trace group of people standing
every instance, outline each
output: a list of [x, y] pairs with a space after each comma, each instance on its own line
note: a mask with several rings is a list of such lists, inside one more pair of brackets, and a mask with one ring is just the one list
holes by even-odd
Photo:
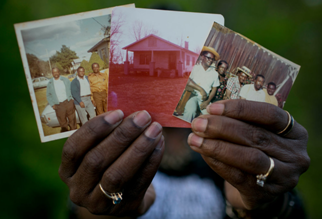
[[[211, 47], [204, 46], [200, 56], [200, 62], [195, 65], [188, 80], [187, 86], [194, 90], [186, 104], [183, 115], [183, 119], [190, 122], [197, 116], [200, 114], [206, 114], [206, 107], [211, 103], [225, 99], [242, 99], [261, 102], [266, 102], [278, 106], [278, 101], [274, 94], [277, 88], [275, 82], [269, 82], [266, 88], [264, 88], [265, 80], [265, 76], [260, 74], [254, 74], [247, 66], [237, 67], [237, 71], [236, 75], [227, 72], [229, 65], [226, 60], [220, 60], [220, 55]], [[217, 66], [216, 67], [212, 66], [214, 61], [218, 61]]]
[[61, 132], [77, 129], [75, 109], [76, 109], [80, 120], [81, 124], [85, 124], [88, 120], [93, 118], [97, 115], [102, 114], [107, 111], [108, 72], [101, 73], [99, 70], [99, 63], [93, 63], [92, 68], [93, 72], [86, 76], [84, 68], [80, 66], [77, 70], [77, 74], [71, 83], [66, 77], [60, 76], [60, 72], [58, 68], [53, 68], [52, 71], [53, 78], [48, 81], [46, 96], [49, 104], [54, 109], [61, 128]]

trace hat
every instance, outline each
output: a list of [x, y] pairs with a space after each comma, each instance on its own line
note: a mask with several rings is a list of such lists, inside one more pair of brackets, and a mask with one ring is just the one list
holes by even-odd
[[216, 52], [214, 48], [206, 46], [203, 46], [202, 51], [202, 52], [206, 51], [212, 53], [215, 57], [215, 61], [219, 60], [220, 59], [220, 55]]
[[248, 77], [252, 77], [250, 74], [251, 72], [252, 71], [245, 66], [244, 66], [241, 68], [237, 67], [237, 72], [240, 71], [241, 71], [247, 75]]

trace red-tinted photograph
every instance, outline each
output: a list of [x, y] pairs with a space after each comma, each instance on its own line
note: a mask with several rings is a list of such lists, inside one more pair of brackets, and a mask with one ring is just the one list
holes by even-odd
[[196, 62], [203, 45], [209, 33], [209, 28], [215, 20], [223, 25], [224, 20], [223, 16], [214, 14], [191, 13], [159, 10], [155, 10], [128, 8], [119, 8], [114, 9], [112, 14], [110, 52], [109, 94], [108, 101], [108, 110], [121, 109], [127, 115], [140, 110], [147, 110], [154, 120], [158, 121], [163, 127], [189, 127], [190, 125], [173, 117], [172, 113], [179, 100], [186, 83], [188, 77], [193, 67]]

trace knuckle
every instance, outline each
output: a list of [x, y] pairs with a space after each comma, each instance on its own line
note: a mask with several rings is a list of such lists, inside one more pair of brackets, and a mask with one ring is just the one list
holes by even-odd
[[253, 145], [250, 146], [252, 146], [264, 148], [270, 145], [271, 141], [267, 134], [266, 134], [264, 130], [258, 127], [253, 126], [253, 130], [251, 132], [251, 137]]
[[79, 192], [74, 189], [70, 189], [70, 200], [75, 204], [80, 206], [82, 205], [82, 201], [83, 199], [80, 193], [81, 192]]
[[[266, 104], [265, 109], [266, 112], [265, 116], [267, 119], [268, 122], [269, 120], [274, 127], [278, 127], [281, 126], [281, 120], [282, 122], [283, 120], [283, 112], [282, 114], [280, 108], [277, 107], [271, 104]], [[284, 127], [281, 127], [282, 130]], [[282, 125], [283, 126], [284, 126], [284, 124]]]
[[299, 177], [298, 176], [294, 176], [290, 178], [289, 177], [288, 184], [289, 188], [293, 188], [296, 187], [297, 183], [298, 185]]
[[128, 137], [131, 136], [131, 132], [130, 134], [129, 131], [125, 128], [121, 126], [120, 126], [113, 132], [113, 136], [114, 138], [116, 143], [121, 144], [128, 143], [132, 140]]
[[97, 150], [93, 150], [92, 152], [86, 155], [84, 161], [85, 171], [86, 171], [90, 174], [96, 174], [100, 172], [103, 165], [105, 159], [104, 158], [101, 153], [100, 154]]
[[150, 146], [149, 148], [147, 145], [139, 144], [141, 145], [133, 145], [133, 152], [137, 158], [141, 158], [146, 156], [147, 154], [151, 152]]
[[76, 159], [77, 155], [76, 142], [73, 141], [76, 141], [72, 138], [69, 138], [66, 142], [63, 148], [62, 153], [62, 159], [65, 159], [69, 161], [74, 161]]
[[309, 168], [310, 164], [311, 161], [309, 156], [308, 156], [306, 152], [306, 155], [301, 157], [299, 160], [299, 165], [300, 163], [301, 171], [299, 172], [303, 173]]
[[103, 214], [103, 210], [95, 203], [89, 203], [89, 206], [87, 206], [88, 211], [92, 214], [96, 215], [100, 215]]
[[259, 166], [260, 167], [265, 166], [265, 159], [263, 159], [262, 152], [256, 149], [253, 149], [249, 151], [247, 156], [249, 157], [246, 160], [245, 158], [246, 165], [251, 169], [257, 170]]
[[218, 158], [218, 156], [225, 156], [225, 149], [228, 147], [225, 147], [225, 142], [221, 140], [218, 140], [214, 142], [211, 148], [212, 148], [211, 154], [215, 155], [214, 156], [214, 158]]
[[237, 171], [239, 172], [235, 172], [234, 175], [234, 176], [233, 180], [235, 185], [237, 186], [244, 185], [247, 179], [246, 179], [245, 175], [241, 172]]
[[[117, 191], [122, 187], [123, 183], [123, 175], [124, 175], [120, 170], [114, 169], [112, 170], [114, 171], [108, 171], [106, 172], [104, 177], [106, 181], [107, 183], [108, 181], [109, 188], [111, 188], [115, 189], [116, 192]], [[114, 191], [109, 191], [109, 192], [113, 192]]]

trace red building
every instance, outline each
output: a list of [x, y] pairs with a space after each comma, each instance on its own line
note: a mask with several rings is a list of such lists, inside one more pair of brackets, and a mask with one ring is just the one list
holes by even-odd
[[[126, 60], [124, 63], [124, 73], [129, 75], [129, 71], [148, 71], [150, 76], [153, 76], [156, 71], [158, 76], [160, 76], [162, 72], [174, 72], [177, 76], [182, 77], [184, 72], [191, 72], [192, 68], [194, 65], [199, 55], [199, 54], [193, 52], [188, 49], [188, 42], [185, 41], [185, 47], [179, 46], [171, 42], [161, 38], [151, 33], [150, 35], [123, 48], [126, 52]], [[128, 52], [129, 51], [133, 52], [133, 69], [129, 69]]]

